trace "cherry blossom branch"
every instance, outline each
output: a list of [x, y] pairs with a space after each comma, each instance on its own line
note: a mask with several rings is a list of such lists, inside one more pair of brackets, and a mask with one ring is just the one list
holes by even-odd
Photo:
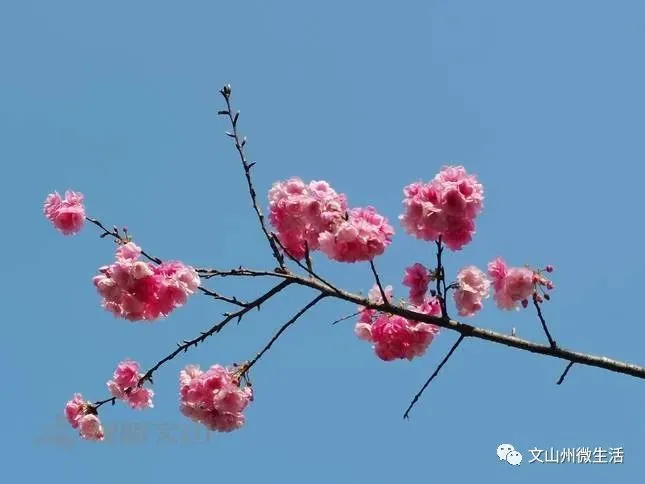
[[271, 248], [274, 257], [278, 263], [280, 268], [284, 269], [284, 259], [266, 227], [263, 214], [258, 205], [256, 192], [251, 177], [251, 169], [255, 164], [255, 162], [249, 163], [244, 152], [244, 147], [246, 143], [246, 138], [240, 140], [237, 127], [239, 116], [239, 111], [233, 114], [230, 98], [231, 98], [231, 85], [226, 85], [219, 91], [224, 98], [227, 109], [217, 113], [220, 115], [226, 115], [228, 118], [232, 127], [232, 132], [227, 131], [226, 134], [234, 140], [235, 146], [243, 166], [245, 176], [253, 208], [256, 214], [263, 232]]
[[534, 294], [532, 299], [542, 326], [551, 347], [556, 349], [556, 343], [551, 336], [541, 310], [539, 303], [535, 294]]
[[398, 306], [372, 303], [366, 298], [341, 289], [337, 292], [330, 289], [325, 285], [313, 279], [305, 278], [287, 271], [286, 272], [266, 271], [239, 268], [230, 270], [204, 269], [199, 269], [197, 273], [226, 277], [232, 276], [243, 277], [272, 277], [285, 279], [297, 285], [309, 287], [335, 298], [382, 312], [394, 315], [398, 315], [413, 321], [433, 324], [459, 333], [467, 337], [471, 337], [483, 340], [536, 354], [552, 357], [587, 366], [601, 368], [612, 372], [624, 374], [645, 379], [645, 367], [605, 357], [565, 349], [559, 346], [544, 345], [520, 338], [464, 323], [447, 318], [441, 318], [420, 313]]
[[247, 375], [249, 371], [257, 362], [272, 346], [279, 338], [286, 329], [292, 325], [306, 312], [320, 301], [326, 297], [329, 297], [325, 294], [319, 294], [299, 311], [279, 329], [276, 333], [258, 354], [251, 360], [247, 363], [243, 365], [243, 369], [239, 376], [242, 377]]
[[419, 391], [414, 397], [405, 412], [403, 418], [408, 420], [409, 416], [409, 413], [432, 381], [439, 373], [442, 368], [452, 355], [453, 353], [465, 338], [465, 334], [461, 334], [457, 340], [429, 378], [427, 380]]
[[[89, 217], [85, 217], [87, 220], [104, 231], [100, 236], [102, 238], [109, 236], [113, 238], [117, 243], [124, 244], [130, 241], [127, 236], [127, 232], [124, 228], [125, 233], [123, 237], [116, 226], [112, 231], [108, 230], [99, 220]], [[217, 300], [221, 300], [240, 307], [246, 307], [247, 303], [239, 300], [235, 296], [231, 297], [224, 296], [216, 292], [200, 286], [196, 289], [206, 295], [212, 297]], [[158, 265], [162, 264], [164, 262], [159, 258], [151, 255], [142, 250], [141, 253], [146, 259]]]
[[556, 383], [557, 385], [561, 385], [569, 371], [574, 364], [573, 360], [572, 362], [571, 360], [560, 377], [557, 381]]

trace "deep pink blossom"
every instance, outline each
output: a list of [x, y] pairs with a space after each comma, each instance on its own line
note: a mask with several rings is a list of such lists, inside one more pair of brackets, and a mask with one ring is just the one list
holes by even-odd
[[319, 238], [320, 250], [332, 259], [341, 262], [351, 262], [368, 261], [383, 253], [390, 243], [394, 232], [386, 218], [378, 214], [373, 207], [351, 209], [348, 213], [348, 219], [336, 224], [331, 231], [322, 232]]
[[399, 217], [406, 232], [420, 239], [428, 241], [436, 241], [440, 238], [445, 245], [452, 250], [459, 250], [471, 241], [475, 230], [475, 219], [481, 211], [483, 206], [483, 188], [474, 175], [469, 175], [462, 166], [446, 166], [428, 183], [416, 182], [404, 187], [404, 213]]
[[[373, 347], [376, 354], [381, 360], [388, 361], [399, 359], [406, 359], [411, 360], [415, 357], [424, 354], [427, 348], [439, 331], [439, 327], [433, 324], [411, 321], [403, 317], [375, 311], [371, 312], [369, 318], [364, 317], [365, 309], [361, 314], [355, 328], [355, 334], [361, 339], [373, 343]], [[440, 303], [437, 298], [426, 298], [419, 306], [409, 305], [408, 309], [432, 316], [440, 317], [442, 313]]]
[[402, 317], [382, 313], [371, 326], [371, 340], [374, 344], [374, 351], [379, 358], [385, 361], [391, 361], [397, 359], [406, 359], [411, 360], [415, 357], [423, 355], [438, 332], [438, 327], [432, 324], [413, 322]]
[[152, 398], [154, 394], [153, 390], [138, 386], [138, 382], [143, 375], [139, 370], [139, 365], [136, 361], [126, 360], [118, 364], [112, 379], [107, 382], [107, 386], [110, 392], [113, 396], [126, 402], [133, 408], [138, 409], [153, 407]]
[[102, 305], [116, 316], [133, 321], [145, 320], [150, 321], [166, 316], [175, 309], [185, 304], [188, 296], [194, 293], [200, 285], [199, 277], [193, 268], [177, 261], [169, 261], [157, 265], [138, 259], [142, 251], [133, 241], [119, 247], [116, 252], [116, 259], [113, 264], [99, 268], [100, 275], [94, 277], [93, 282], [103, 299]]
[[182, 413], [189, 418], [204, 425], [211, 430], [223, 432], [229, 432], [239, 428], [245, 423], [243, 412], [253, 398], [253, 392], [250, 386], [240, 387], [238, 375], [239, 369], [228, 369], [216, 364], [204, 373], [197, 366], [188, 364], [180, 373], [180, 408]]
[[471, 316], [481, 310], [483, 305], [481, 301], [489, 296], [490, 282], [482, 271], [474, 266], [467, 266], [458, 273], [457, 279], [458, 287], [453, 294], [454, 301], [460, 316]]
[[299, 260], [304, 258], [307, 247], [311, 252], [319, 249], [319, 237], [322, 232], [330, 230], [341, 221], [346, 212], [347, 207], [345, 195], [339, 194], [325, 181], [313, 181], [306, 185], [300, 178], [292, 178], [286, 181], [274, 183], [268, 195], [269, 201], [269, 220], [277, 232], [279, 240], [291, 256]]
[[402, 284], [410, 288], [409, 293], [409, 299], [412, 304], [422, 304], [431, 278], [431, 273], [425, 266], [419, 263], [415, 263], [405, 269], [405, 274]]
[[43, 211], [47, 219], [60, 231], [65, 235], [72, 235], [78, 233], [83, 226], [85, 219], [85, 209], [83, 204], [84, 194], [68, 190], [65, 195], [63, 200], [57, 191], [47, 196], [43, 207]]

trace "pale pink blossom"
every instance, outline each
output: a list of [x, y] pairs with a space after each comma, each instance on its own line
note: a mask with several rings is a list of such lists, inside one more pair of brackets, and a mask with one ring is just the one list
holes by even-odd
[[64, 200], [57, 192], [49, 194], [44, 202], [43, 211], [47, 219], [61, 232], [65, 235], [72, 235], [78, 233], [83, 226], [85, 219], [85, 210], [83, 202], [84, 196], [82, 193], [69, 190], [65, 192]]
[[406, 232], [420, 239], [428, 241], [437, 241], [441, 238], [443, 243], [452, 250], [459, 250], [471, 241], [475, 230], [474, 221], [481, 211], [483, 206], [483, 188], [474, 175], [469, 175], [462, 166], [446, 166], [428, 183], [416, 182], [404, 187], [404, 213], [399, 217]]
[[91, 440], [103, 440], [104, 434], [99, 418], [96, 414], [96, 410], [89, 401], [85, 401], [80, 393], [75, 393], [70, 401], [68, 401], [65, 407], [65, 415], [68, 421], [74, 429], [78, 429], [80, 434], [84, 439]]
[[97, 415], [93, 414], [87, 414], [82, 417], [79, 421], [79, 426], [80, 434], [84, 439], [89, 440], [102, 441], [104, 438], [104, 432], [100, 421]]
[[196, 365], [188, 365], [180, 373], [180, 410], [184, 415], [214, 431], [229, 432], [239, 428], [245, 423], [243, 412], [253, 399], [253, 392], [250, 386], [241, 387], [237, 375], [238, 369], [228, 369], [219, 365], [213, 365], [209, 370], [202, 372]]
[[144, 375], [139, 371], [140, 367], [136, 361], [128, 360], [124, 360], [117, 366], [112, 379], [107, 382], [107, 386], [111, 394], [117, 398], [123, 400], [135, 409], [151, 408], [153, 406], [152, 399], [155, 393], [151, 389], [137, 386], [139, 381]]
[[142, 250], [132, 242], [128, 242], [117, 249], [114, 263], [108, 266], [99, 267], [99, 274], [93, 278], [93, 282], [103, 300], [101, 305], [116, 316], [133, 321], [145, 320], [150, 321], [166, 316], [186, 303], [188, 296], [193, 294], [200, 285], [199, 276], [193, 268], [177, 261], [169, 261], [157, 265], [138, 259]]
[[80, 418], [85, 414], [86, 408], [86, 403], [81, 394], [75, 393], [73, 396], [72, 400], [68, 401], [65, 407], [65, 415], [68, 421], [74, 429], [78, 427]]
[[508, 267], [502, 258], [497, 258], [489, 263], [488, 267], [488, 271], [493, 283], [495, 291], [495, 300], [499, 308], [507, 310], [519, 309], [520, 305], [527, 308], [529, 298], [534, 297], [538, 302], [542, 302], [543, 298], [548, 300], [551, 297], [546, 293], [544, 297], [537, 292], [540, 291], [549, 290], [553, 288], [553, 283], [542, 276], [542, 270], [536, 270], [526, 267]]
[[428, 289], [428, 286], [431, 279], [431, 273], [425, 266], [419, 263], [415, 263], [405, 269], [405, 274], [402, 284], [410, 288], [409, 293], [409, 299], [412, 304], [422, 304], [425, 295]]
[[460, 316], [471, 316], [481, 310], [483, 306], [482, 300], [488, 297], [490, 288], [490, 282], [482, 271], [476, 267], [471, 265], [464, 268], [458, 273], [457, 280], [458, 287], [453, 294], [454, 301]]
[[274, 183], [268, 194], [269, 202], [269, 220], [277, 232], [279, 240], [293, 258], [300, 259], [304, 258], [307, 248], [311, 251], [319, 249], [319, 237], [322, 232], [330, 230], [341, 221], [347, 210], [346, 197], [332, 189], [326, 181], [313, 181], [306, 185], [300, 178], [292, 178], [286, 181]]
[[364, 208], [356, 208], [349, 211], [347, 220], [343, 220], [335, 225], [332, 229], [321, 233], [319, 237], [320, 250], [333, 260], [341, 262], [351, 262], [368, 261], [383, 253], [390, 243], [394, 232], [386, 218], [378, 214], [372, 206]]

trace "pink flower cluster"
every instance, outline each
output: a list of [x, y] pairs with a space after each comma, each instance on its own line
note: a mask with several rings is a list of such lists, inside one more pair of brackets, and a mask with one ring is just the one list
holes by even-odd
[[201, 283], [199, 277], [193, 268], [177, 261], [171, 261], [156, 265], [136, 259], [141, 255], [141, 249], [131, 241], [117, 248], [115, 264], [99, 268], [100, 275], [94, 277], [93, 282], [103, 299], [102, 305], [116, 316], [133, 321], [152, 320], [168, 315], [172, 310], [185, 304], [188, 296], [194, 293]]
[[293, 258], [301, 259], [305, 256], [307, 248], [311, 251], [319, 249], [331, 259], [342, 262], [354, 262], [370, 260], [383, 252], [391, 242], [393, 231], [386, 218], [378, 214], [373, 207], [348, 209], [345, 195], [336, 193], [325, 181], [312, 181], [308, 185], [298, 178], [293, 178], [283, 182], [275, 182], [269, 193], [269, 219], [277, 231], [281, 243]]
[[100, 421], [92, 404], [84, 400], [81, 394], [77, 393], [73, 395], [73, 399], [67, 402], [65, 409], [65, 415], [68, 421], [74, 429], [79, 429], [79, 433], [84, 439], [100, 441], [104, 439], [104, 432]]
[[268, 194], [269, 202], [269, 219], [272, 225], [276, 228], [280, 241], [292, 257], [300, 260], [305, 256], [307, 245], [311, 252], [319, 248], [319, 237], [321, 233], [329, 230], [342, 220], [347, 210], [346, 195], [336, 193], [326, 181], [313, 181], [306, 185], [300, 178], [292, 178], [286, 181], [274, 183]]
[[471, 265], [464, 268], [458, 273], [457, 280], [458, 287], [453, 294], [454, 301], [460, 316], [471, 316], [482, 309], [483, 305], [482, 300], [489, 296], [490, 282], [482, 271], [476, 267]]
[[139, 365], [136, 361], [126, 360], [119, 363], [113, 375], [113, 379], [107, 382], [107, 386], [112, 396], [125, 401], [134, 409], [141, 409], [153, 407], [152, 398], [154, 394], [153, 390], [138, 386], [138, 382], [143, 375], [140, 371]]
[[483, 206], [483, 187], [474, 175], [469, 175], [462, 166], [446, 166], [428, 183], [416, 182], [404, 187], [404, 213], [399, 217], [406, 232], [420, 239], [428, 241], [438, 241], [440, 236], [442, 241], [450, 250], [459, 250], [471, 241], [475, 230], [475, 218], [480, 213]]
[[243, 411], [253, 399], [253, 392], [251, 386], [239, 387], [238, 370], [230, 370], [219, 365], [215, 365], [205, 372], [201, 371], [198, 366], [188, 365], [180, 373], [180, 404], [181, 411], [184, 415], [214, 431], [229, 432], [240, 428], [245, 422]]
[[[391, 361], [397, 359], [406, 359], [411, 360], [416, 357], [423, 355], [439, 331], [439, 327], [432, 324], [416, 322], [397, 315], [392, 315], [361, 307], [359, 319], [355, 327], [355, 333], [360, 339], [371, 342], [377, 356], [384, 361]], [[442, 313], [439, 301], [435, 298], [426, 298], [419, 306], [411, 305], [409, 309], [426, 314], [439, 317]], [[368, 300], [375, 304], [382, 302], [382, 296], [378, 295], [379, 289], [376, 285], [370, 292]], [[385, 289], [388, 300], [392, 294], [391, 286]]]
[[321, 233], [319, 237], [320, 248], [330, 259], [342, 262], [355, 262], [372, 260], [375, 256], [382, 254], [390, 243], [394, 233], [386, 218], [378, 214], [372, 206], [364, 208], [357, 208], [349, 210], [347, 220], [342, 220], [329, 231]]
[[85, 209], [83, 204], [84, 194], [68, 190], [65, 193], [64, 199], [56, 192], [49, 194], [44, 203], [43, 211], [47, 219], [60, 231], [65, 235], [72, 235], [78, 233], [83, 226], [85, 219]]
[[410, 288], [409, 293], [409, 299], [412, 304], [422, 304], [430, 282], [433, 278], [431, 272], [423, 265], [419, 263], [415, 263], [405, 269], [405, 274], [402, 284]]
[[[508, 310], [519, 309], [520, 302], [523, 307], [527, 307], [529, 298], [533, 297], [537, 302], [541, 302], [545, 299], [550, 299], [550, 296], [544, 291], [553, 289], [553, 283], [541, 275], [541, 270], [536, 271], [526, 267], [508, 267], [505, 261], [501, 258], [497, 258], [488, 264], [488, 272], [491, 278], [495, 292], [494, 298], [497, 304], [500, 309]], [[554, 269], [550, 265], [545, 268], [545, 272], [550, 272]], [[538, 294], [542, 291], [543, 295]]]

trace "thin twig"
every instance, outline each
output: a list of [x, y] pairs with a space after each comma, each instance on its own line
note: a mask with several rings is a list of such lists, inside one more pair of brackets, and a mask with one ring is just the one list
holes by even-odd
[[373, 259], [370, 259], [370, 266], [380, 292], [383, 302], [384, 305], [389, 306], [390, 304], [383, 287], [379, 276], [374, 264]]
[[556, 343], [553, 339], [547, 327], [547, 325], [542, 313], [541, 308], [536, 298], [534, 294], [533, 303], [537, 311], [538, 316], [542, 325], [544, 331], [551, 347], [556, 349]]
[[244, 151], [244, 147], [246, 143], [246, 138], [240, 141], [237, 125], [239, 117], [239, 112], [233, 114], [230, 98], [231, 98], [231, 87], [228, 85], [223, 87], [220, 91], [226, 102], [227, 111], [220, 111], [220, 114], [226, 114], [232, 127], [232, 133], [226, 132], [234, 141], [235, 147], [242, 163], [249, 193], [253, 207], [258, 219], [261, 229], [271, 248], [274, 257], [278, 263], [281, 269], [285, 269], [283, 257], [266, 227], [264, 216], [258, 204], [256, 192], [251, 177], [251, 169], [254, 164], [248, 162]]
[[443, 246], [442, 242], [442, 238], [440, 235], [436, 242], [437, 250], [436, 256], [437, 260], [437, 266], [435, 275], [436, 279], [436, 288], [437, 296], [439, 299], [443, 317], [448, 318], [447, 310], [446, 297], [445, 274], [442, 262]]
[[359, 315], [362, 311], [358, 311], [358, 312], [353, 313], [336, 320], [331, 323], [333, 325]]
[[107, 403], [112, 403], [110, 404], [114, 405], [116, 401], [116, 397], [112, 397], [104, 400], [94, 402], [92, 405], [92, 406], [95, 410]]
[[556, 383], [557, 385], [561, 385], [569, 371], [574, 364], [574, 363], [572, 360], [566, 367], [564, 371]]
[[457, 341], [453, 345], [447, 354], [440, 363], [437, 367], [433, 373], [424, 384], [417, 394], [416, 394], [406, 410], [403, 417], [405, 419], [409, 419], [409, 414], [411, 410], [417, 402], [423, 393], [432, 381], [438, 374], [442, 368], [457, 348], [461, 343], [465, 337], [465, 335], [461, 334]]
[[284, 324], [282, 326], [260, 352], [250, 361], [244, 365], [244, 370], [240, 373], [240, 377], [247, 375], [249, 371], [257, 362], [272, 346], [286, 329], [293, 324], [306, 312], [321, 300], [328, 296], [321, 293], [306, 305], [299, 311], [288, 321]]

